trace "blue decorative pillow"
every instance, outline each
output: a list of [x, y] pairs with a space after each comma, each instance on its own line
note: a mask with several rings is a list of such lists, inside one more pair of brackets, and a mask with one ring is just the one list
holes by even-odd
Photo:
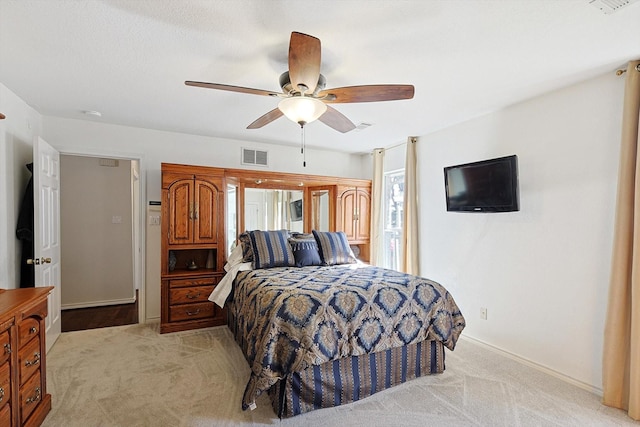
[[295, 265], [299, 267], [317, 265], [322, 265], [317, 243], [313, 235], [309, 234], [298, 234], [289, 238], [289, 240], [295, 260]]
[[320, 256], [324, 265], [350, 264], [358, 262], [357, 261], [350, 247], [345, 233], [341, 231], [339, 232], [321, 232], [314, 230], [312, 230], [314, 236], [319, 248]]
[[287, 266], [295, 266], [295, 259], [292, 250], [288, 242], [289, 234], [288, 230], [266, 231], [255, 230], [249, 232], [251, 242], [253, 251], [253, 268], [258, 269]]

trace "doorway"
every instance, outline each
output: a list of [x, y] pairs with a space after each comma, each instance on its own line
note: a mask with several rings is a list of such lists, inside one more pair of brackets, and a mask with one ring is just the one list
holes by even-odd
[[62, 332], [138, 323], [140, 308], [141, 261], [139, 163], [137, 159], [127, 159], [61, 154], [60, 163], [61, 191], [60, 195], [62, 302]]

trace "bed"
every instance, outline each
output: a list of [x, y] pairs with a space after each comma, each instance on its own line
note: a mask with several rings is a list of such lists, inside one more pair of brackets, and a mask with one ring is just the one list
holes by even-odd
[[430, 280], [357, 262], [349, 249], [344, 233], [321, 233], [313, 231], [313, 235], [292, 236], [283, 230], [263, 232], [252, 231], [240, 246], [244, 250], [235, 250], [225, 268], [229, 272], [211, 296], [210, 300], [227, 307], [229, 326], [252, 370], [242, 401], [243, 409], [254, 408], [256, 398], [266, 391], [277, 415], [283, 419], [314, 410], [353, 402], [416, 377], [444, 372], [444, 347], [452, 351], [465, 324], [464, 318], [452, 297], [444, 287]]

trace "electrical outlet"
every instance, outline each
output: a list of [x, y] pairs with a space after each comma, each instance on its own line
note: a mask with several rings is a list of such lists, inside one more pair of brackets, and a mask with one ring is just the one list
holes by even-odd
[[480, 310], [480, 318], [483, 320], [487, 320], [487, 308], [481, 307]]

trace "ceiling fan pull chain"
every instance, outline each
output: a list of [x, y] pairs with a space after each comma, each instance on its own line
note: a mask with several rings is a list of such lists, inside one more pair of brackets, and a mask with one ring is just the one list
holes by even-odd
[[306, 160], [305, 145], [306, 145], [305, 130], [304, 125], [301, 124], [301, 154], [303, 154], [303, 167], [306, 167]]

